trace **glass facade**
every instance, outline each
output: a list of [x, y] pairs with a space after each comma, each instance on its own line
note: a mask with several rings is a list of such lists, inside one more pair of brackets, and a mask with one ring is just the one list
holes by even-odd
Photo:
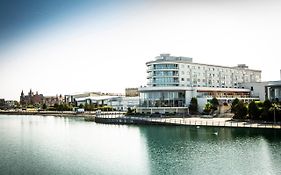
[[178, 76], [178, 71], [154, 71], [153, 76]]
[[160, 77], [158, 78], [153, 78], [153, 83], [156, 84], [172, 84], [179, 83], [179, 82], [178, 78], [166, 77]]
[[153, 67], [154, 65], [154, 69], [178, 69], [178, 65], [176, 64], [154, 64]]
[[140, 92], [140, 106], [143, 107], [185, 107], [185, 91], [160, 91], [154, 92], [156, 91], [151, 91], [149, 92]]

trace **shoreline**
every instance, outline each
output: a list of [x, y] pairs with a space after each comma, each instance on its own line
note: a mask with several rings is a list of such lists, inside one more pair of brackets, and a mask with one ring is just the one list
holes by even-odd
[[252, 128], [277, 129], [281, 129], [281, 123], [274, 124], [273, 122], [244, 120], [233, 119], [229, 117], [225, 117], [211, 118], [205, 116], [195, 115], [197, 116], [179, 117], [156, 117], [128, 116], [124, 116], [125, 112], [109, 111], [103, 111], [97, 118], [96, 113], [97, 112], [89, 111], [82, 113], [72, 111], [0, 111], [0, 115], [36, 115], [43, 116], [66, 117], [83, 117], [87, 121], [92, 121], [97, 123], [106, 124], [117, 124], [130, 125], [128, 124], [141, 125], [143, 124], [148, 125], [163, 125], [186, 126], [194, 126], [220, 127], [243, 128]]
[[[90, 117], [94, 118], [96, 116], [96, 112], [94, 111], [81, 112], [69, 111], [0, 111], [0, 115], [34, 115], [47, 116], [64, 117]], [[103, 115], [108, 115], [119, 116], [119, 117], [124, 114], [124, 112], [110, 111], [104, 111], [100, 114]]]

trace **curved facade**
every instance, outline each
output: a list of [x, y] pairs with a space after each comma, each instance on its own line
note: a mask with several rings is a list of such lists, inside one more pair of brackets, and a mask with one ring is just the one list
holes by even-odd
[[239, 83], [256, 82], [261, 82], [261, 71], [259, 70], [248, 69], [246, 65], [242, 64], [235, 67], [231, 67], [194, 63], [192, 62], [192, 58], [186, 57], [179, 57], [171, 56], [168, 54], [160, 54], [155, 60], [146, 63], [147, 67], [148, 79], [147, 87], [139, 88], [140, 96], [140, 108], [144, 109], [147, 108], [152, 108], [159, 109], [160, 113], [162, 108], [187, 108], [192, 97], [201, 98], [197, 101], [201, 102], [199, 107], [203, 108], [203, 103], [207, 103], [207, 99], [215, 97], [228, 101], [235, 98], [250, 99], [250, 89], [243, 89], [239, 88]]

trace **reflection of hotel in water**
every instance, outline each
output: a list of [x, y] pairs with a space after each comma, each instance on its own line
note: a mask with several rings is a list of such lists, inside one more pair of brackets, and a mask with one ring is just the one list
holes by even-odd
[[184, 57], [175, 57], [168, 54], [162, 54], [156, 57], [156, 60], [146, 63], [148, 76], [147, 75], [148, 82], [147, 86], [139, 88], [140, 94], [140, 105], [139, 112], [186, 112], [192, 96], [198, 98], [199, 110], [202, 110], [204, 105], [215, 96], [221, 102], [225, 102], [230, 103], [233, 99], [238, 98], [247, 102], [260, 99], [258, 97], [251, 94], [251, 89], [241, 87], [240, 83], [261, 82], [261, 71], [259, 70], [248, 69], [246, 65], [243, 64], [233, 67], [220, 66], [196, 63], [192, 63], [192, 58]]

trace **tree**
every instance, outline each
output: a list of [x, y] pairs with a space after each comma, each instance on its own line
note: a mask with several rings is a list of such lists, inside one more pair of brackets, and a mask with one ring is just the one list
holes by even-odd
[[234, 117], [234, 118], [239, 119], [245, 119], [247, 115], [247, 108], [243, 101], [239, 101], [235, 108]]
[[205, 111], [203, 112], [209, 114], [211, 110], [212, 106], [210, 103], [207, 103], [205, 106], [203, 111]]
[[89, 107], [90, 107], [87, 102], [86, 102], [84, 106], [85, 111], [89, 111]]
[[214, 97], [210, 102], [211, 106], [211, 107], [213, 110], [217, 110], [219, 105], [219, 100], [218, 102], [217, 98]]
[[198, 105], [197, 98], [194, 97], [192, 98], [191, 99], [189, 107], [189, 110], [191, 114], [196, 114], [198, 111]]
[[80, 103], [79, 108], [83, 108], [84, 106], [85, 105], [81, 104]]
[[237, 104], [239, 103], [239, 99], [237, 98], [235, 98], [232, 103], [231, 108], [231, 112], [235, 113]]
[[45, 111], [47, 109], [47, 105], [44, 103], [42, 107]]
[[59, 106], [56, 102], [54, 105], [54, 109], [57, 111], [59, 107]]
[[248, 107], [248, 111], [250, 119], [258, 119], [259, 117], [259, 110], [255, 102], [256, 101], [252, 101], [249, 105]]
[[273, 120], [273, 116], [271, 116], [271, 113], [270, 108], [272, 107], [272, 103], [268, 100], [265, 100], [263, 103], [263, 107], [262, 111], [261, 116], [262, 119], [267, 121], [271, 121]]

